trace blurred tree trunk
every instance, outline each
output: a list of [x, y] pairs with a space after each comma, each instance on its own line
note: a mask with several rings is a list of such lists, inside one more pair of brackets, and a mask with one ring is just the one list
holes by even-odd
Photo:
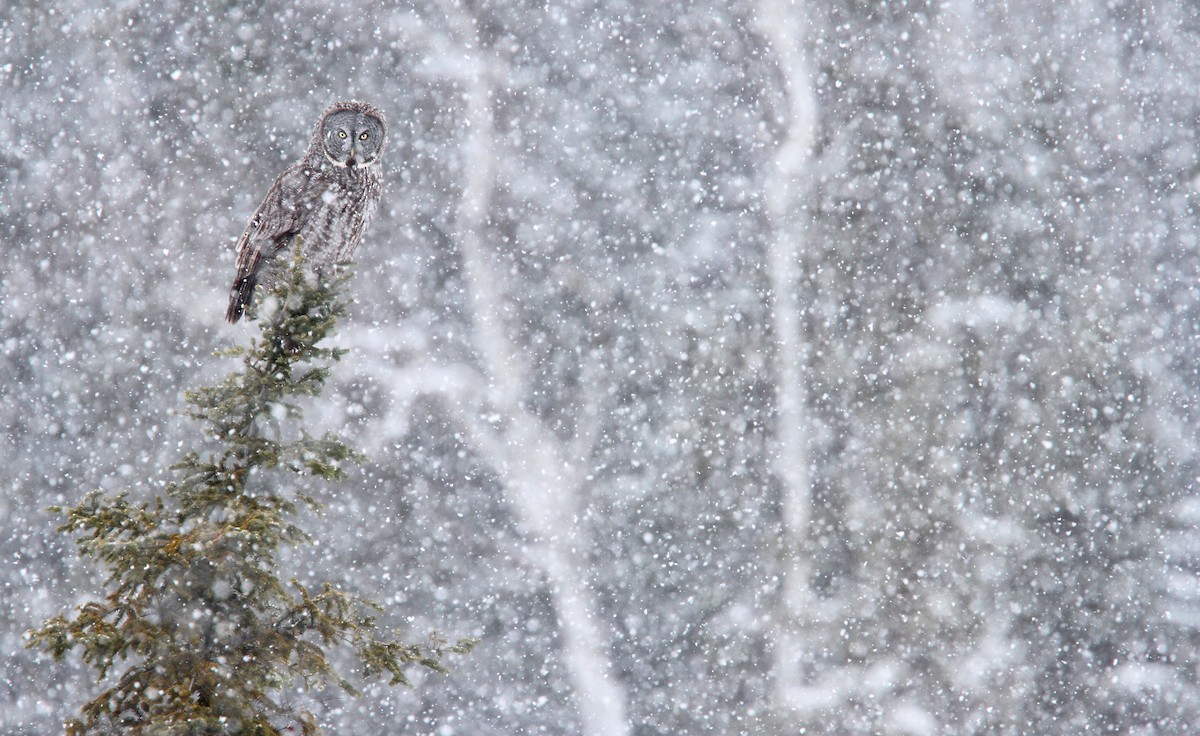
[[811, 572], [806, 549], [812, 510], [812, 485], [807, 385], [804, 373], [810, 351], [803, 330], [801, 290], [802, 264], [810, 216], [806, 203], [812, 177], [812, 150], [817, 119], [816, 98], [799, 15], [786, 0], [761, 0], [759, 22], [774, 54], [786, 97], [781, 141], [769, 170], [764, 193], [769, 222], [767, 272], [770, 288], [770, 315], [774, 344], [774, 377], [776, 389], [774, 471], [781, 488], [781, 508], [784, 533], [780, 602], [773, 656], [774, 707], [782, 715], [797, 710], [805, 687], [803, 665], [805, 659], [804, 620], [812, 614], [809, 583]]
[[[488, 382], [481, 414], [461, 414], [475, 448], [499, 474], [519, 524], [531, 542], [530, 560], [545, 576], [553, 596], [563, 639], [563, 656], [574, 689], [582, 730], [587, 736], [622, 736], [627, 733], [626, 696], [613, 676], [608, 639], [600, 625], [596, 601], [590, 586], [586, 552], [586, 535], [578, 528], [577, 511], [592, 443], [587, 439], [595, 422], [583, 422], [574, 441], [564, 442], [525, 405], [529, 369], [505, 317], [510, 311], [500, 280], [500, 270], [489, 260], [484, 241], [495, 176], [496, 162], [491, 67], [478, 56], [472, 56], [465, 66], [470, 70], [464, 81], [467, 136], [464, 146], [462, 197], [456, 213], [453, 237], [462, 258], [469, 293], [467, 299], [475, 349]], [[461, 14], [458, 25], [467, 49], [481, 49], [474, 20]]]

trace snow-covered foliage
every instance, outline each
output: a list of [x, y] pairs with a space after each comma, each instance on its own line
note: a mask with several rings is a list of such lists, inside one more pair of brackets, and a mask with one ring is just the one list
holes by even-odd
[[1200, 336], [1197, 188], [1200, 184], [1200, 16], [1188, 3], [1010, 0], [743, 2], [309, 2], [18, 0], [0, 6], [0, 428], [0, 733], [52, 732], [95, 687], [76, 663], [55, 664], [24, 649], [24, 630], [97, 590], [45, 508], [145, 478], [151, 495], [184, 437], [180, 393], [215, 377], [212, 349], [247, 337], [220, 321], [238, 233], [272, 179], [304, 150], [312, 119], [333, 100], [352, 96], [378, 104], [393, 122], [383, 207], [362, 245], [340, 342], [352, 351], [307, 417], [368, 451], [369, 461], [325, 501], [328, 547], [289, 561], [302, 579], [344, 575], [360, 591], [413, 616], [395, 625], [483, 639], [463, 666], [421, 688], [304, 704], [331, 733], [570, 734], [1186, 733], [1200, 718], [1200, 500], [1196, 487]]

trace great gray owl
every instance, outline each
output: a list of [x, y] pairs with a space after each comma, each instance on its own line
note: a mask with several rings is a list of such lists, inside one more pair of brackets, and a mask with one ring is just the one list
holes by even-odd
[[315, 272], [350, 259], [373, 215], [381, 197], [380, 157], [387, 132], [386, 120], [378, 109], [364, 102], [336, 102], [321, 115], [305, 156], [279, 176], [254, 214], [237, 244], [237, 274], [232, 286], [225, 320], [232, 323], [240, 320], [258, 284], [269, 287], [274, 276], [272, 259], [299, 238], [306, 264]]

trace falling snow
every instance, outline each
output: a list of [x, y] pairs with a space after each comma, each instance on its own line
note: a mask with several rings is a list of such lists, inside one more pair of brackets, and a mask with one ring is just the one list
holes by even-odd
[[325, 495], [317, 545], [286, 560], [299, 579], [333, 579], [387, 604], [386, 622], [413, 634], [480, 637], [480, 647], [409, 691], [370, 687], [362, 698], [300, 695], [328, 733], [518, 734], [1187, 734], [1200, 722], [1200, 328], [1200, 14], [1187, 2], [945, 0], [696, 2], [302, 2], [11, 0], [0, 8], [0, 545], [0, 734], [51, 733], [100, 687], [76, 659], [57, 663], [24, 647], [25, 629], [104, 590], [45, 507], [100, 489], [151, 498], [195, 436], [181, 394], [229, 370], [213, 350], [248, 340], [249, 329], [221, 322], [239, 233], [273, 177], [303, 152], [313, 119], [332, 101], [352, 96], [381, 106], [392, 123], [382, 209], [359, 249], [353, 307], [337, 338], [350, 352], [307, 417], [315, 431], [337, 430], [371, 459]]

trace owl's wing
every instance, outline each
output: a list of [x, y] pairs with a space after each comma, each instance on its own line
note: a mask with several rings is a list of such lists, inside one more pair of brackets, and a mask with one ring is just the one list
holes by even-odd
[[280, 250], [287, 245], [300, 230], [301, 208], [297, 206], [295, 193], [303, 188], [305, 175], [301, 167], [297, 165], [289, 168], [276, 180], [255, 212], [237, 244], [237, 272], [231, 288], [225, 320], [231, 323], [237, 322], [243, 314], [252, 297], [259, 278], [260, 268]]

